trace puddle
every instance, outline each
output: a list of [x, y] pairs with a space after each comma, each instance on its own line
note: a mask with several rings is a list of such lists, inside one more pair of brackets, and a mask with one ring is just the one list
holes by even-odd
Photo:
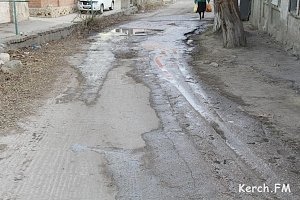
[[103, 33], [99, 33], [100, 36], [104, 37], [108, 36], [108, 37], [113, 35], [122, 36], [142, 36], [153, 35], [163, 31], [164, 30], [156, 29], [151, 29], [133, 28], [117, 28], [110, 31], [111, 32]]

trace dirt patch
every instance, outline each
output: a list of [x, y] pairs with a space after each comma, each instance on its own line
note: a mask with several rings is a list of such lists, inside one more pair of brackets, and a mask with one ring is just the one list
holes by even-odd
[[46, 95], [55, 89], [58, 89], [55, 83], [59, 82], [66, 85], [67, 80], [64, 80], [64, 73], [69, 73], [72, 66], [67, 60], [66, 58], [79, 52], [84, 43], [85, 44], [90, 41], [86, 38], [95, 32], [99, 32], [109, 26], [128, 20], [130, 16], [126, 16], [120, 19], [116, 18], [109, 18], [105, 17], [101, 20], [96, 18], [94, 21], [90, 21], [82, 25], [78, 31], [71, 36], [63, 40], [48, 43], [41, 46], [41, 48], [23, 48], [18, 50], [10, 51], [11, 59], [21, 60], [23, 64], [23, 68], [18, 73], [12, 74], [6, 74], [0, 71], [0, 130], [5, 130], [1, 132], [8, 132], [7, 130], [16, 126], [16, 124], [20, 118], [34, 113], [41, 104], [43, 99], [47, 99]]
[[[266, 158], [271, 152], [276, 154], [277, 157], [283, 157], [282, 163], [289, 162], [288, 156], [275, 153], [277, 148], [278, 153], [282, 149], [289, 155], [300, 155], [300, 87], [300, 73], [299, 69], [300, 63], [299, 58], [288, 54], [281, 45], [274, 40], [269, 35], [259, 32], [252, 28], [250, 24], [246, 23], [245, 28], [247, 35], [248, 44], [246, 48], [224, 49], [221, 36], [214, 34], [210, 28], [206, 32], [199, 35], [194, 35], [189, 38], [193, 40], [195, 45], [191, 62], [194, 72], [203, 83], [207, 85], [219, 94], [238, 104], [240, 109], [260, 122], [265, 135], [264, 142], [264, 147], [258, 145], [258, 149], [264, 149]], [[300, 161], [298, 156], [292, 164], [293, 168], [299, 168]], [[252, 144], [260, 144], [259, 140], [258, 142]]]
[[26, 115], [31, 114], [35, 111], [39, 104], [35, 99], [42, 99], [42, 97], [53, 89], [52, 87], [59, 74], [63, 72], [64, 68], [71, 67], [64, 58], [79, 50], [83, 38], [71, 37], [66, 41], [53, 42], [43, 46], [38, 51], [31, 48], [25, 48], [18, 50], [9, 52], [13, 60], [14, 59], [22, 60], [23, 68], [18, 73], [12, 74], [8, 74], [0, 73], [0, 100], [1, 104], [0, 111], [0, 125], [1, 129], [10, 127], [14, 127], [19, 118]]
[[[223, 107], [222, 114], [234, 116], [238, 119], [245, 115], [250, 117], [257, 128], [250, 131], [241, 130], [238, 136], [244, 143], [249, 148], [269, 165], [275, 173], [280, 174], [293, 185], [297, 185], [299, 178], [300, 156], [300, 89], [300, 72], [299, 68], [300, 64], [299, 58], [288, 54], [281, 45], [266, 34], [253, 29], [250, 24], [246, 23], [244, 25], [247, 35], [248, 44], [246, 48], [227, 49], [223, 48], [222, 36], [214, 34], [210, 27], [205, 33], [191, 36], [189, 39], [193, 40], [195, 48], [192, 54], [191, 64], [195, 73], [203, 85], [213, 97], [211, 102], [219, 102], [218, 106]], [[231, 103], [229, 109], [228, 102], [234, 102], [234, 111], [231, 111]], [[296, 194], [300, 191], [298, 189], [294, 189]]]
[[[193, 63], [195, 71], [204, 82], [218, 90], [221, 94], [234, 101], [242, 105], [244, 110], [260, 118], [264, 118], [278, 125], [282, 131], [290, 133], [295, 136], [300, 130], [300, 72], [299, 70], [300, 62], [298, 58], [287, 54], [280, 45], [272, 39], [269, 35], [255, 31], [249, 24], [245, 24], [245, 28], [247, 32], [248, 45], [246, 48], [226, 49], [222, 48], [222, 38], [218, 35], [213, 34], [210, 29], [199, 37], [194, 36], [195, 43], [198, 45], [193, 54]], [[218, 63], [217, 67], [214, 63]]]

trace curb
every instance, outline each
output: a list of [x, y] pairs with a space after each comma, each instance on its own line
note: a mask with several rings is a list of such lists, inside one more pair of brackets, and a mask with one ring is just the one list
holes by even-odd
[[[63, 39], [67, 37], [80, 28], [81, 23], [79, 22], [80, 23], [75, 23], [73, 24], [53, 27], [48, 30], [30, 34], [31, 35], [23, 36], [15, 36], [12, 38], [4, 42], [5, 46], [5, 51], [19, 49], [19, 48], [28, 47], [34, 45], [39, 45], [52, 41]], [[109, 15], [103, 16], [99, 16], [99, 18], [106, 18], [108, 17], [113, 18], [120, 17], [126, 15], [130, 15], [135, 13], [138, 11], [137, 7], [132, 7]]]

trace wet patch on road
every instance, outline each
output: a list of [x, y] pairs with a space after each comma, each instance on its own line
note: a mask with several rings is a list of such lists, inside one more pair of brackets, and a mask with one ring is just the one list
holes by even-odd
[[56, 99], [56, 103], [66, 103], [78, 99], [84, 102], [88, 105], [94, 105], [99, 97], [101, 88], [109, 71], [117, 66], [116, 61], [119, 59], [133, 59], [137, 54], [139, 49], [128, 49], [127, 43], [125, 42], [129, 37], [140, 36], [148, 36], [160, 33], [163, 30], [157, 29], [126, 28], [117, 28], [110, 31], [102, 32], [91, 37], [91, 44], [88, 48], [85, 44], [86, 52], [83, 54], [79, 54], [69, 58], [70, 62], [73, 63], [78, 73], [77, 80], [79, 85], [74, 84], [71, 86], [62, 94]]
[[157, 34], [163, 32], [163, 30], [157, 29], [150, 29], [134, 28], [119, 28], [112, 30], [111, 33], [116, 35], [119, 36], [149, 36]]
[[[155, 109], [162, 123], [163, 129], [145, 134], [144, 139], [146, 142], [146, 154], [153, 163], [149, 166], [161, 180], [173, 188], [171, 175], [164, 171], [165, 164], [164, 161], [169, 161], [169, 168], [176, 170], [178, 166], [173, 166], [172, 162], [175, 158], [180, 164], [181, 153], [186, 153], [180, 145], [173, 147], [173, 151], [180, 151], [178, 157], [168, 157], [171, 153], [168, 151], [167, 142], [160, 138], [161, 134], [168, 137], [173, 136], [171, 142], [178, 140], [182, 137], [190, 138], [195, 146], [205, 158], [201, 165], [201, 169], [206, 169], [206, 164], [214, 166], [214, 170], [210, 172], [212, 177], [216, 177], [215, 184], [220, 184], [230, 186], [221, 193], [226, 193], [231, 197], [242, 198], [237, 192], [238, 183], [245, 181], [260, 184], [265, 183], [272, 184], [281, 180], [265, 160], [261, 159], [261, 155], [253, 152], [251, 148], [244, 142], [242, 133], [246, 131], [250, 135], [256, 132], [260, 136], [264, 136], [264, 131], [258, 122], [241, 111], [236, 103], [230, 101], [216, 92], [212, 92], [209, 88], [190, 73], [190, 70], [185, 62], [187, 58], [183, 55], [190, 50], [183, 43], [183, 41], [189, 41], [183, 36], [186, 30], [178, 29], [176, 33], [172, 31], [172, 27], [168, 27], [163, 34], [150, 37], [142, 43], [143, 50], [139, 52], [140, 59], [138, 68], [133, 75], [138, 79], [143, 81], [152, 90], [151, 99], [152, 105]], [[183, 189], [184, 187], [178, 186], [178, 191], [185, 191], [184, 195], [188, 196], [193, 184], [187, 176], [181, 180], [185, 180], [190, 189]], [[193, 175], [198, 172], [191, 166], [195, 163], [185, 160], [186, 164], [185, 169], [190, 168]], [[258, 198], [265, 199], [270, 194], [259, 194], [255, 195], [251, 194], [253, 198]], [[160, 142], [158, 141], [162, 141], [161, 146], [150, 147]], [[167, 174], [168, 180], [163, 180], [165, 173]], [[165, 158], [162, 154], [162, 152], [168, 152]], [[159, 149], [164, 145], [166, 149]], [[191, 145], [182, 145], [186, 148]], [[201, 192], [201, 187], [196, 188]], [[265, 139], [261, 141], [268, 143]], [[155, 19], [154, 23], [159, 23]], [[194, 125], [199, 123], [199, 127]], [[200, 181], [196, 177], [195, 181]], [[202, 194], [197, 194], [200, 198]], [[219, 197], [214, 196], [216, 200]], [[181, 26], [177, 21], [177, 25]], [[152, 25], [149, 27], [156, 27]], [[192, 32], [185, 35], [192, 34]]]

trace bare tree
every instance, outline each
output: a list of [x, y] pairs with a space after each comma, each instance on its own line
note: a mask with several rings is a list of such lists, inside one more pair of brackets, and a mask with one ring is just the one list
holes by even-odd
[[215, 0], [215, 7], [214, 31], [222, 30], [223, 38], [223, 43], [224, 47], [230, 48], [242, 46], [246, 46], [246, 39], [244, 31], [243, 24], [240, 18], [240, 14], [238, 6], [238, 0]]

